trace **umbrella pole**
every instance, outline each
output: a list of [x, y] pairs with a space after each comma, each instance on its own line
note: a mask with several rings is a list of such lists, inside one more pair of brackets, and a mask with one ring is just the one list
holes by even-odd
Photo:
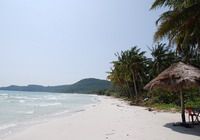
[[182, 123], [185, 124], [186, 123], [185, 116], [185, 110], [184, 99], [183, 95], [184, 96], [182, 92], [182, 89], [180, 92], [181, 106], [181, 111]]

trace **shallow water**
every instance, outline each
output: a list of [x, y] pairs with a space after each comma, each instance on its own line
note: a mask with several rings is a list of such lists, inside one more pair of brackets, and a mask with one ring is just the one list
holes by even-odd
[[11, 133], [12, 133], [13, 129], [24, 125], [30, 123], [37, 122], [40, 120], [44, 119], [46, 117], [51, 117], [60, 115], [67, 112], [75, 112], [84, 108], [84, 106], [97, 102], [96, 98], [95, 96], [80, 94], [70, 94], [58, 93], [36, 92], [32, 92], [12, 91], [0, 91], [0, 137], [2, 137]]

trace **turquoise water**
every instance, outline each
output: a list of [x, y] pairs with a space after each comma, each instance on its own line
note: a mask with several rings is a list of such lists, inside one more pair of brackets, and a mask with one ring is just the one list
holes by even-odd
[[26, 124], [35, 122], [46, 118], [47, 117], [51, 117], [58, 116], [64, 113], [71, 112], [76, 112], [81, 110], [87, 105], [97, 102], [96, 97], [96, 96], [87, 95], [81, 94], [70, 94], [56, 93], [34, 92], [9, 91], [0, 91], [0, 136], [4, 134], [5, 135], [12, 132], [13, 129]]

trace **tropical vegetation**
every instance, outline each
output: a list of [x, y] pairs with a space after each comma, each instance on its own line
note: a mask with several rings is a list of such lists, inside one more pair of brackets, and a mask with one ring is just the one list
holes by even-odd
[[163, 39], [167, 39], [169, 43], [169, 46], [173, 46], [173, 44], [175, 44], [177, 52], [181, 57], [183, 62], [195, 64], [196, 58], [200, 59], [199, 58], [200, 48], [200, 1], [198, 0], [155, 0], [151, 7], [152, 10], [157, 8], [164, 7], [168, 9], [168, 10], [161, 15], [156, 22], [156, 23], [158, 27], [156, 32], [154, 36], [155, 41], [161, 40]]
[[[143, 90], [144, 85], [154, 78], [165, 69], [174, 63], [181, 61], [185, 63], [193, 65], [200, 68], [200, 0], [154, 0], [150, 10], [154, 10], [164, 7], [166, 11], [162, 13], [156, 22], [157, 30], [154, 35], [155, 45], [150, 49], [151, 57], [147, 58], [145, 52], [135, 46], [128, 50], [122, 51], [120, 53], [116, 53], [117, 61], [113, 61], [111, 70], [108, 73], [108, 78], [113, 84], [115, 92], [111, 91], [116, 95], [121, 97], [125, 97], [137, 104], [141, 103], [144, 104], [152, 104], [162, 106], [166, 109], [166, 106], [175, 107], [179, 107], [178, 95], [169, 93], [165, 94], [166, 91], [157, 90], [150, 93]], [[186, 105], [191, 106], [200, 105], [200, 97], [198, 89], [192, 89], [184, 92], [191, 92], [190, 96], [186, 96]]]

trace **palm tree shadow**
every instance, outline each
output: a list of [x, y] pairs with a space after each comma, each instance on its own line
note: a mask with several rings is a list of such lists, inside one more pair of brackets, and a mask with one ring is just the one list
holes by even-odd
[[174, 123], [168, 123], [163, 126], [177, 132], [190, 135], [200, 136], [200, 125], [192, 125], [192, 127], [191, 128], [187, 128], [182, 126], [174, 126]]

